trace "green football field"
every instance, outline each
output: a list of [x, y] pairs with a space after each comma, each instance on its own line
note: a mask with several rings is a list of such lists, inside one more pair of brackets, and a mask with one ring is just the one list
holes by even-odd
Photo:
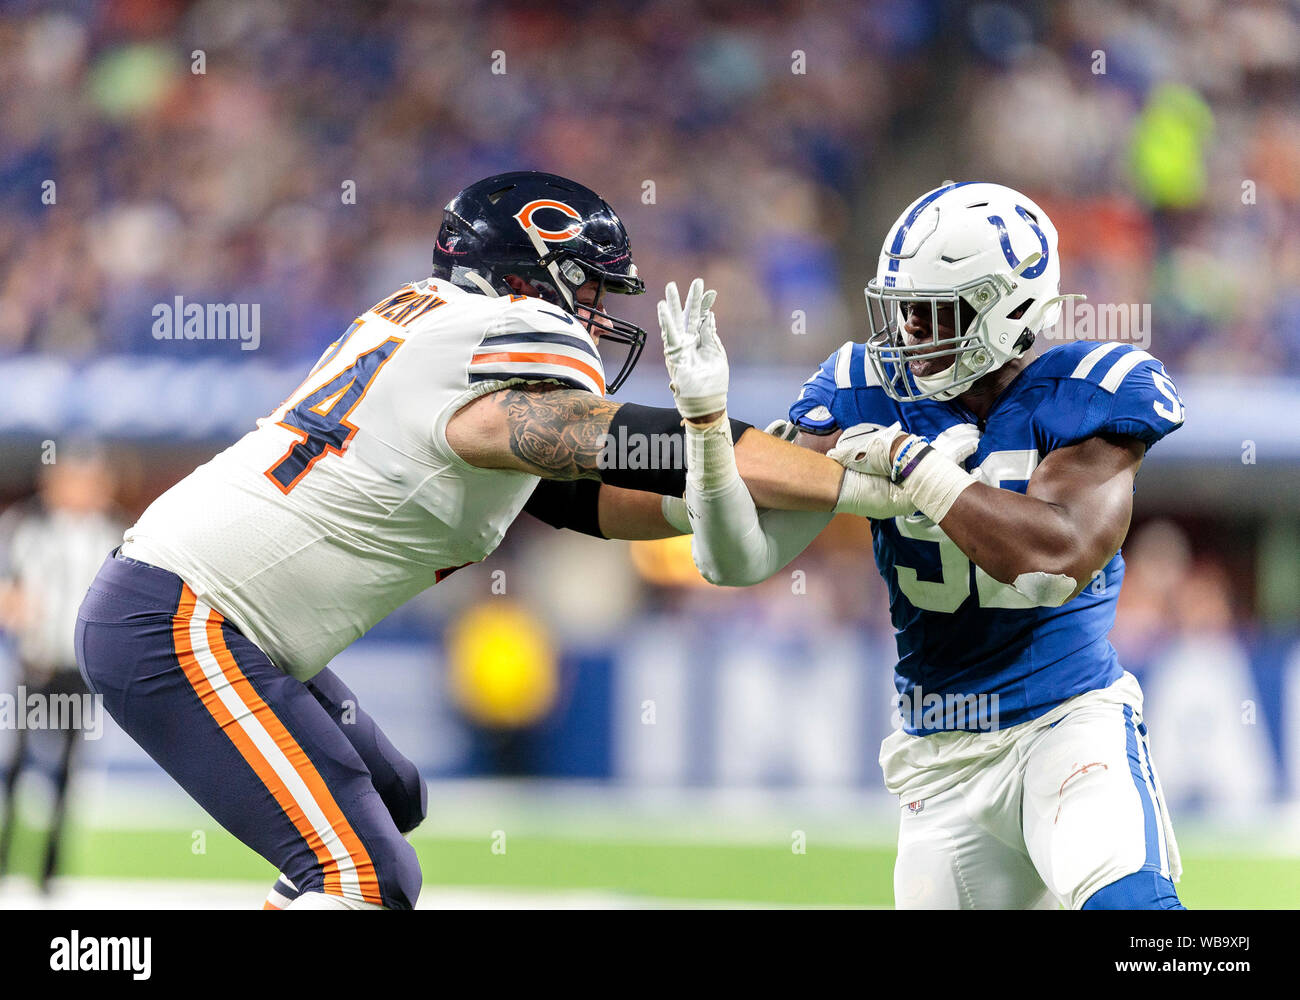
[[[491, 837], [412, 836], [422, 864], [426, 891], [442, 887], [516, 890], [546, 906], [546, 894], [589, 890], [612, 894], [625, 904], [749, 904], [886, 907], [892, 906], [892, 847], [809, 845], [805, 854], [792, 853], [789, 843], [702, 843], [516, 834], [495, 854]], [[68, 876], [118, 880], [173, 880], [207, 885], [225, 880], [272, 885], [273, 867], [223, 831], [73, 829], [69, 835], [63, 871]], [[1189, 908], [1290, 909], [1300, 906], [1300, 858], [1222, 853], [1184, 849], [1184, 875], [1178, 891]], [[16, 838], [13, 871], [34, 870], [36, 841], [31, 831], [21, 830]]]

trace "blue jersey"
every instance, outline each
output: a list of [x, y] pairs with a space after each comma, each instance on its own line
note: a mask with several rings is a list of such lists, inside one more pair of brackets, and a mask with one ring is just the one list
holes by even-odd
[[[930, 519], [918, 514], [872, 522], [875, 561], [887, 584], [899, 656], [895, 677], [906, 731], [915, 734], [939, 730], [1004, 728], [1035, 718], [1076, 694], [1110, 685], [1122, 672], [1109, 638], [1125, 567], [1118, 552], [1077, 597], [1059, 607], [1041, 607], [977, 567]], [[1024, 494], [1035, 467], [1051, 452], [1101, 433], [1129, 435], [1150, 446], [1183, 423], [1183, 403], [1160, 362], [1142, 350], [1115, 343], [1076, 342], [1049, 350], [1026, 366], [995, 402], [983, 423], [958, 401], [895, 402], [880, 387], [861, 344], [846, 343], [805, 383], [789, 417], [803, 431], [826, 433], [864, 422], [886, 425], [899, 422], [905, 430], [931, 439], [979, 434], [979, 448], [964, 465], [988, 485]]]

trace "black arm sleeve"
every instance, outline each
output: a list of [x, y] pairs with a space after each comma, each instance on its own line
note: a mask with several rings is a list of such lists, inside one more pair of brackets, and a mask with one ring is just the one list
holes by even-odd
[[[677, 409], [625, 404], [615, 413], [610, 429], [609, 467], [600, 471], [601, 482], [590, 480], [563, 481], [541, 480], [524, 507], [524, 511], [555, 528], [565, 528], [605, 539], [599, 525], [599, 494], [601, 483], [665, 495], [680, 496], [686, 491], [685, 432]], [[754, 425], [733, 418], [731, 422], [733, 442]]]
[[591, 480], [561, 481], [541, 480], [524, 507], [524, 511], [555, 528], [566, 528], [601, 538], [605, 538], [599, 527], [598, 514], [598, 499], [601, 483]]
[[[609, 433], [608, 466], [599, 471], [601, 482], [614, 486], [679, 497], [685, 493], [686, 477], [685, 433], [681, 417], [675, 408], [653, 407], [629, 403], [621, 406], [612, 417]], [[733, 419], [730, 420], [733, 442], [739, 441], [741, 435], [754, 425]]]

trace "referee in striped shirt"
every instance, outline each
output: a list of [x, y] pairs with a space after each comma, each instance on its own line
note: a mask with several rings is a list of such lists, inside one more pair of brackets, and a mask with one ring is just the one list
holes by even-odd
[[[86, 691], [73, 652], [77, 610], [104, 557], [120, 543], [124, 525], [113, 509], [114, 477], [103, 453], [86, 445], [67, 445], [56, 452], [56, 461], [41, 468], [37, 495], [10, 507], [0, 517], [0, 628], [7, 632], [17, 653], [21, 683], [28, 696], [84, 695]], [[58, 739], [54, 811], [48, 830], [39, 882], [45, 892], [56, 869], [65, 810], [67, 783], [79, 734], [76, 729], [66, 728], [45, 734]], [[18, 728], [4, 777], [3, 825], [0, 829], [0, 876], [6, 873], [15, 821], [15, 792], [21, 772], [29, 765], [29, 730]]]

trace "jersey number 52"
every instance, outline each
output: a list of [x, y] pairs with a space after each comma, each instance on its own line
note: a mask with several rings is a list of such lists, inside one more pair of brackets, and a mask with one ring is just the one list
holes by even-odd
[[[938, 525], [927, 519], [915, 521], [901, 515], [894, 520], [900, 536], [918, 541], [938, 544], [942, 578], [937, 581], [921, 581], [916, 569], [895, 563], [898, 587], [915, 608], [944, 613], [954, 613], [971, 594], [971, 561]], [[998, 489], [1003, 482], [1028, 481], [1039, 461], [1039, 453], [1035, 450], [993, 452], [987, 457], [978, 469], [980, 480]], [[981, 608], [1021, 609], [1035, 606], [1033, 601], [1012, 587], [997, 580], [977, 565], [974, 568], [975, 590]]]

